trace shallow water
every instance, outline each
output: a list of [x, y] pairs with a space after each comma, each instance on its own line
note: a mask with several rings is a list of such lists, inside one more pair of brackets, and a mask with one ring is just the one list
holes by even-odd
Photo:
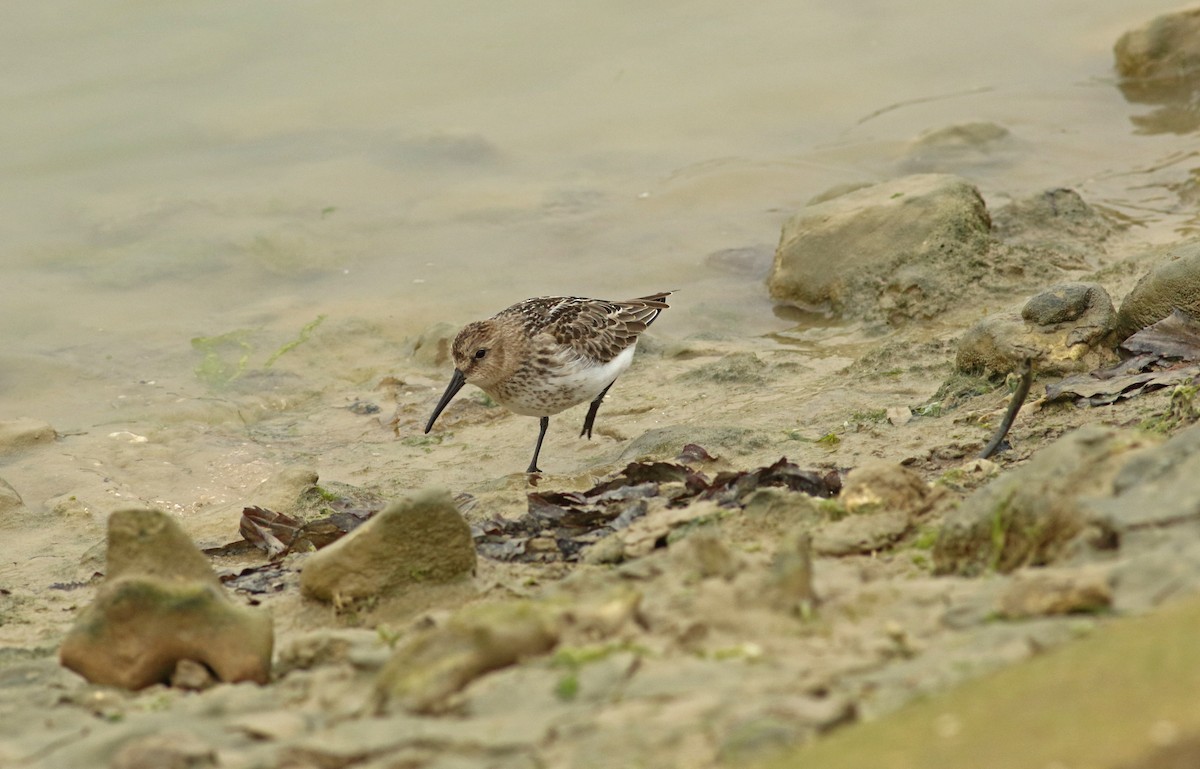
[[[1128, 103], [1113, 83], [1111, 46], [1121, 32], [1176, 7], [1176, 3], [1087, 0], [980, 5], [765, 2], [742, 7], [718, 2], [611, 3], [583, 10], [527, 0], [503, 4], [389, 3], [94, 3], [64, 0], [6, 7], [0, 31], [0, 141], [5, 147], [0, 203], [6, 213], [0, 244], [5, 271], [0, 376], [3, 417], [31, 416], [96, 439], [131, 428], [171, 447], [160, 472], [146, 474], [145, 457], [119, 460], [140, 499], [199, 494], [219, 471], [210, 457], [227, 456], [229, 435], [256, 421], [245, 399], [263, 392], [261, 409], [313, 411], [338, 407], [324, 387], [367, 390], [399, 366], [401, 342], [431, 323], [484, 317], [525, 296], [560, 292], [616, 298], [678, 288], [675, 305], [654, 328], [662, 338], [785, 335], [798, 321], [774, 314], [760, 282], [783, 219], [812, 196], [832, 186], [933, 168], [961, 173], [977, 183], [993, 205], [1052, 186], [1073, 185], [1088, 199], [1147, 227], [1147, 240], [1166, 240], [1197, 225], [1177, 194], [1196, 162], [1193, 137], [1155, 130], [1152, 106]], [[924, 131], [977, 120], [994, 121], [1012, 133], [994, 152], [915, 161], [909, 144]], [[282, 373], [264, 364], [322, 315], [327, 349]], [[5, 472], [35, 509], [73, 485], [32, 464]], [[195, 375], [217, 346], [221, 365], [249, 367], [236, 399]]]

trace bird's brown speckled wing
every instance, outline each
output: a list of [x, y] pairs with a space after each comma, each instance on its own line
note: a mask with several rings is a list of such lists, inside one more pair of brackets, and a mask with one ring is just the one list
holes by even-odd
[[544, 333], [551, 335], [557, 344], [572, 348], [579, 353], [599, 362], [608, 362], [633, 343], [668, 305], [664, 300], [673, 292], [664, 292], [626, 301], [611, 301], [572, 297], [542, 297], [526, 300], [503, 311], [496, 316], [518, 316], [526, 333], [532, 338]]

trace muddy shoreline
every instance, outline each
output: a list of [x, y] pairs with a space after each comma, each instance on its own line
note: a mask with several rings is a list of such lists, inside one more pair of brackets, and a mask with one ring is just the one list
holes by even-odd
[[[1067, 184], [1028, 195], [984, 194], [959, 173], [1024, 152], [1004, 127], [977, 120], [915, 138], [886, 182], [838, 187], [795, 209], [776, 250], [751, 244], [696, 257], [707, 277], [746, 306], [690, 304], [684, 285], [602, 406], [592, 441], [577, 438], [581, 406], [552, 421], [535, 485], [521, 472], [537, 425], [464, 390], [428, 435], [422, 430], [450, 369], [445, 345], [458, 325], [432, 311], [420, 329], [342, 301], [316, 307], [295, 298], [279, 303], [291, 326], [200, 334], [164, 363], [144, 348], [144, 369], [73, 347], [46, 372], [67, 371], [82, 383], [69, 408], [5, 415], [0, 434], [0, 765], [27, 767], [503, 767], [713, 766], [771, 761], [919, 717], [949, 744], [975, 728], [970, 711], [990, 696], [963, 684], [1031, 670], [1046, 698], [1059, 660], [1111, 637], [1134, 643], [1139, 621], [1158, 628], [1182, 610], [1162, 607], [1200, 592], [1200, 536], [1192, 506], [1200, 496], [1194, 380], [1171, 381], [1167, 364], [1121, 397], [1044, 397], [1048, 387], [1116, 364], [1121, 336], [1164, 316], [1126, 311], [1131, 292], [1200, 284], [1192, 187], [1176, 185], [1176, 232], [1149, 229]], [[406, 546], [363, 548], [329, 566], [336, 545], [299, 547], [277, 559], [239, 539], [243, 509], [252, 505], [306, 522], [351, 509], [379, 514], [368, 525]], [[168, 670], [92, 684], [63, 665], [102, 679], [94, 638], [113, 648], [136, 636], [184, 660]], [[1032, 401], [1017, 415], [1005, 449], [987, 461], [976, 458], [1007, 409], [1019, 360], [1036, 359]], [[1141, 128], [1190, 116], [1179, 90], [1121, 82], [1126, 98], [1152, 106]], [[1146, 753], [1192, 742], [1197, 725], [1147, 712]], [[561, 531], [527, 520], [532, 511], [604, 524], [564, 547]], [[758, 335], [736, 330], [757, 308], [795, 326]], [[816, 495], [797, 490], [803, 472], [839, 483]], [[108, 626], [88, 607], [138, 606]], [[242, 617], [253, 644], [225, 636], [228, 617]], [[1085, 731], [1104, 734], [1118, 716], [1098, 710]], [[841, 256], [805, 262], [817, 243]], [[632, 285], [629, 296], [672, 287]]]
[[[276, 630], [275, 665], [270, 685], [222, 684], [195, 691], [158, 685], [133, 693], [92, 685], [58, 666], [58, 642], [102, 583], [104, 512], [128, 503], [67, 493], [44, 513], [13, 504], [5, 518], [9, 551], [24, 564], [4, 572], [4, 756], [16, 765], [139, 766], [168, 754], [228, 766], [444, 765], [534, 766], [693, 765], [763, 758], [853, 722], [883, 718], [907, 702], [1106, 628], [1119, 597], [1079, 611], [1043, 609], [997, 621], [1006, 595], [1019, 590], [1029, 570], [976, 577], [935, 576], [932, 549], [943, 518], [974, 490], [1010, 473], [1055, 440], [1084, 424], [1136, 425], [1168, 409], [1169, 392], [1154, 393], [1102, 408], [1034, 404], [1018, 415], [1007, 450], [990, 463], [973, 460], [1008, 403], [1003, 380], [978, 379], [936, 411], [926, 408], [953, 378], [955, 340], [979, 312], [963, 307], [932, 322], [888, 330], [879, 342], [860, 332], [845, 353], [814, 360], [764, 338], [652, 341], [606, 404], [592, 443], [551, 430], [545, 466], [575, 468], [570, 474], [544, 473], [537, 492], [581, 490], [639, 458], [671, 461], [685, 443], [697, 443], [719, 458], [713, 469], [751, 469], [786, 456], [802, 468], [846, 470], [881, 463], [918, 477], [924, 502], [891, 500], [885, 510], [842, 518], [783, 489], [762, 489], [744, 506], [661, 540], [670, 544], [592, 562], [513, 563], [480, 557], [474, 578], [443, 587], [411, 587], [339, 607], [302, 597], [297, 580], [308, 554], [289, 555], [275, 593], [233, 592], [234, 601], [270, 612]], [[257, 476], [229, 498], [176, 517], [201, 548], [236, 541], [237, 516], [246, 503], [312, 516], [297, 502], [316, 486], [364, 488], [381, 500], [399, 496], [416, 486], [440, 485], [471, 496], [468, 521], [520, 516], [532, 490], [523, 474], [505, 473], [525, 453], [532, 423], [471, 397], [447, 410], [445, 432], [426, 438], [419, 429], [437, 392], [444, 361], [417, 345], [409, 361], [355, 401], [378, 404], [378, 414], [336, 396], [337, 384], [306, 399], [297, 379], [275, 372], [272, 393], [236, 381], [216, 408], [260, 415], [247, 427]], [[554, 649], [485, 675], [429, 712], [372, 709], [380, 667], [409, 634], [448, 622], [464, 607], [525, 601], [590, 605], [617, 589], [637, 595], [628, 619], [601, 633], [564, 630]], [[758, 600], [778, 563], [780, 543], [800, 523], [825, 542], [841, 531], [842, 550], [820, 550], [811, 563], [815, 610], [801, 615]], [[31, 421], [6, 448], [13, 463], [49, 461], [92, 437], [47, 434]], [[349, 322], [350, 331], [320, 330], [290, 354], [297, 369], [363, 338]], [[1108, 259], [1063, 277], [1098, 279], [1121, 297], [1139, 276], [1135, 267]], [[217, 574], [264, 563], [264, 553], [212, 558]], [[853, 529], [898, 510], [904, 519], [891, 534]], [[132, 429], [104, 436], [137, 450], [155, 447]], [[1136, 238], [1124, 233], [1108, 240], [1106, 254], [1137, 251]], [[1067, 564], [1058, 575], [1069, 582], [1094, 566]], [[1027, 280], [1012, 285], [1013, 301], [1029, 292]], [[310, 404], [271, 411], [265, 401]], [[1167, 596], [1159, 595], [1128, 612], [1142, 612]]]

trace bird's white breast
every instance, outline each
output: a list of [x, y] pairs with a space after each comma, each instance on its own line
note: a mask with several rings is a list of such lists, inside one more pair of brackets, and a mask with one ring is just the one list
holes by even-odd
[[506, 393], [499, 401], [513, 412], [530, 416], [547, 416], [556, 414], [574, 405], [592, 400], [631, 365], [636, 343], [628, 347], [608, 362], [599, 363], [591, 359], [574, 356], [566, 351], [560, 353], [555, 365], [541, 375]]

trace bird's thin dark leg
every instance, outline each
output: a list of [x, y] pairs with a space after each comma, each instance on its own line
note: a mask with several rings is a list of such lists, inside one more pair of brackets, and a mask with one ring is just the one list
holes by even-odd
[[541, 472], [537, 466], [538, 457], [542, 446], [543, 440], [548, 428], [549, 420], [549, 416], [542, 416], [540, 419], [540, 429], [536, 444], [534, 453], [526, 473], [539, 473]]
[[586, 436], [591, 440], [593, 424], [599, 407], [604, 397], [615, 381], [613, 381], [600, 392], [596, 398], [591, 403], [587, 414], [584, 421], [583, 428], [580, 433], [580, 437]]

